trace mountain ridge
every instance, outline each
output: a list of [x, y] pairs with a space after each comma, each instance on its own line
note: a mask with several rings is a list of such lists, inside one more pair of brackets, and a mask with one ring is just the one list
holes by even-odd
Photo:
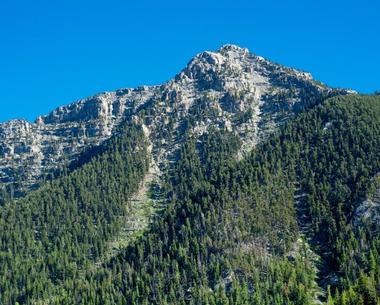
[[[353, 93], [349, 90], [330, 88], [312, 79], [311, 74], [276, 64], [235, 45], [228, 44], [213, 52], [209, 51], [201, 52], [191, 59], [185, 68], [172, 79], [161, 85], [151, 86], [141, 86], [134, 89], [126, 88], [110, 92], [103, 92], [58, 108], [45, 115], [39, 116], [33, 123], [23, 120], [13, 120], [0, 124], [0, 182], [4, 185], [11, 185], [15, 193], [22, 193], [36, 186], [53, 175], [64, 165], [71, 162], [85, 149], [100, 144], [113, 135], [114, 128], [125, 120], [131, 120], [143, 125], [147, 135], [149, 134], [156, 163], [160, 165], [175, 148], [163, 148], [164, 146], [175, 145], [173, 135], [165, 135], [168, 126], [175, 131], [177, 141], [181, 141], [184, 122], [191, 119], [195, 111], [199, 114], [192, 129], [193, 133], [200, 135], [211, 125], [229, 129], [240, 134], [244, 145], [243, 151], [249, 151], [259, 140], [275, 129], [278, 124], [304, 107], [317, 102], [331, 95]], [[305, 91], [312, 91], [306, 96]]]

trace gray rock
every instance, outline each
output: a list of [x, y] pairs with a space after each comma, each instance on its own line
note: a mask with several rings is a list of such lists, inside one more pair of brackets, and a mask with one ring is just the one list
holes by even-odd
[[225, 128], [236, 133], [242, 139], [243, 145], [240, 157], [294, 114], [319, 102], [329, 95], [351, 93], [351, 91], [333, 89], [313, 80], [310, 74], [273, 63], [242, 48], [232, 45], [227, 45], [215, 52], [204, 52], [197, 55], [188, 63], [187, 67], [171, 80], [160, 86], [144, 86], [133, 89], [124, 89], [99, 94], [56, 109], [47, 115], [37, 118], [33, 124], [22, 120], [13, 120], [0, 125], [0, 182], [3, 186], [12, 184], [20, 194], [34, 187], [58, 169], [71, 162], [82, 152], [89, 147], [100, 144], [114, 133], [116, 127], [124, 120], [130, 120], [142, 126], [149, 140], [154, 160], [159, 167], [163, 168], [171, 162], [184, 136], [185, 130], [199, 136], [208, 131], [209, 127]]

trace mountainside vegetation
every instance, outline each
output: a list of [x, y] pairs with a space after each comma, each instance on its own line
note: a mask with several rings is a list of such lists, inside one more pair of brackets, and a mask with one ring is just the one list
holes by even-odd
[[149, 162], [145, 140], [141, 128], [131, 125], [125, 125], [122, 132], [109, 141], [95, 154], [83, 155], [80, 167], [70, 172], [62, 173], [61, 177], [47, 184], [23, 198], [5, 203], [0, 210], [0, 304], [31, 304], [33, 299], [47, 299], [61, 283], [68, 279], [75, 278], [97, 261], [107, 249], [107, 242], [119, 232], [123, 217], [129, 211], [128, 200], [133, 192], [137, 189], [148, 168]]
[[142, 130], [138, 126], [126, 124], [121, 133], [107, 142], [106, 146], [76, 168], [21, 199], [5, 203], [0, 210], [0, 303], [5, 304], [100, 304], [163, 304], [256, 305], [283, 304], [302, 305], [326, 303], [330, 305], [362, 304], [380, 305], [380, 224], [354, 222], [359, 205], [379, 187], [377, 176], [380, 170], [380, 96], [347, 95], [334, 97], [297, 116], [241, 160], [237, 157], [242, 141], [232, 132], [211, 127], [199, 140], [188, 133], [176, 159], [163, 178], [162, 191], [166, 200], [166, 207], [154, 220], [147, 231], [109, 260], [97, 263], [107, 249], [107, 244], [120, 230], [130, 196], [138, 187], [149, 167], [149, 155]]

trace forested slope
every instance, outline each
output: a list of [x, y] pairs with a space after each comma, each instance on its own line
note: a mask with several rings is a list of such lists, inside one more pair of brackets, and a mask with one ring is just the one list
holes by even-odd
[[[66, 281], [66, 290], [54, 304], [311, 304], [325, 301], [331, 304], [379, 304], [380, 238], [364, 226], [355, 228], [351, 221], [355, 209], [371, 188], [376, 174], [380, 169], [380, 98], [353, 96], [332, 98], [284, 126], [280, 132], [255, 149], [252, 154], [239, 163], [234, 156], [240, 142], [232, 134], [210, 130], [201, 142], [196, 142], [190, 137], [183, 147], [178, 162], [168, 176], [166, 189], [169, 204], [162, 218], [158, 219], [147, 234], [96, 272], [89, 272], [85, 278]], [[323, 259], [316, 263], [317, 257], [308, 245]]]
[[117, 234], [122, 224], [123, 215], [128, 212], [128, 199], [138, 186], [148, 168], [149, 162], [144, 135], [141, 129], [129, 124], [124, 126], [123, 131], [108, 142], [95, 153], [83, 154], [78, 168], [70, 172], [63, 173], [61, 177], [24, 197], [14, 202], [7, 202], [0, 210], [0, 304], [29, 304], [36, 299], [47, 300], [54, 294], [61, 283], [68, 279], [79, 277], [86, 269], [91, 268], [107, 249], [107, 242]]
[[122, 206], [137, 186], [148, 166], [142, 133], [137, 127], [128, 126], [121, 137], [113, 139], [107, 149], [77, 170], [64, 176], [25, 198], [3, 207], [0, 214], [1, 254], [1, 299], [4, 304], [87, 304], [235, 304], [316, 304], [322, 301], [331, 304], [379, 304], [380, 288], [380, 245], [379, 230], [363, 223], [357, 226], [353, 220], [361, 203], [376, 187], [376, 176], [380, 171], [380, 97], [352, 95], [330, 99], [283, 125], [280, 131], [255, 148], [249, 156], [238, 162], [236, 156], [241, 144], [239, 138], [231, 132], [211, 128], [199, 141], [188, 134], [177, 159], [166, 175], [163, 187], [167, 202], [166, 209], [154, 221], [147, 232], [115, 257], [96, 268], [90, 268], [105, 249], [106, 242], [119, 230], [118, 216], [123, 214]]

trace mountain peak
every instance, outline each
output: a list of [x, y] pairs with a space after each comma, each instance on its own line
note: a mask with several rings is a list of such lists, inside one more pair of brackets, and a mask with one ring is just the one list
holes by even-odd
[[[56, 109], [49, 114], [40, 117], [33, 123], [14, 121], [0, 125], [0, 183], [12, 183], [21, 171], [21, 187], [29, 187], [35, 185], [41, 178], [65, 164], [72, 161], [83, 151], [89, 147], [100, 144], [114, 134], [114, 128], [126, 119], [139, 123], [146, 131], [154, 153], [154, 158], [159, 166], [164, 166], [183, 138], [183, 127], [187, 126], [189, 132], [197, 136], [207, 133], [208, 127], [225, 128], [237, 134], [242, 139], [244, 151], [248, 151], [282, 122], [303, 109], [320, 102], [322, 98], [335, 94], [346, 94], [348, 90], [334, 90], [315, 81], [307, 73], [273, 63], [249, 52], [248, 49], [231, 44], [226, 44], [217, 50], [198, 53], [175, 78], [160, 86], [144, 86], [134, 89], [128, 89], [102, 93]], [[167, 131], [171, 128], [175, 137]]]
[[222, 45], [217, 51], [217, 52], [222, 54], [229, 53], [239, 53], [243, 55], [245, 55], [250, 52], [249, 51], [247, 48], [243, 48], [237, 45], [233, 44], [224, 44], [226, 45]]
[[204, 51], [196, 55], [189, 63], [206, 62], [209, 64], [220, 64], [229, 59], [233, 58], [237, 59], [241, 59], [245, 57], [250, 53], [248, 49], [240, 47], [236, 45], [230, 44], [226, 44], [215, 51]]

